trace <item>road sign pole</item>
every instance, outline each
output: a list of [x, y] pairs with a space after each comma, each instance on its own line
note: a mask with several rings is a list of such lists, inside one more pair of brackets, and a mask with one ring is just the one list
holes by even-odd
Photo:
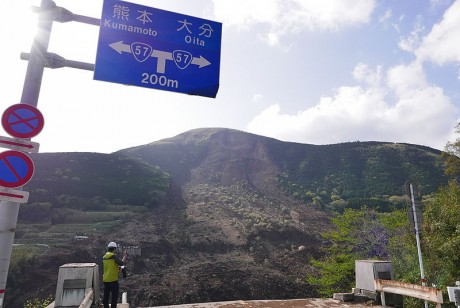
[[[27, 68], [21, 100], [21, 103], [37, 106], [44, 69], [45, 56], [48, 48], [52, 27], [55, 4], [52, 0], [42, 0], [41, 3], [38, 24], [38, 32], [34, 39]], [[7, 201], [1, 201], [0, 204], [0, 308], [3, 306], [7, 279], [15, 233], [20, 203]]]
[[21, 100], [21, 103], [37, 106], [45, 63], [46, 55], [49, 44], [53, 21], [54, 9], [56, 6], [54, 2], [50, 0], [42, 0], [41, 2], [38, 24], [38, 32], [34, 39], [29, 58], [23, 89]]
[[[16, 228], [17, 218], [19, 210], [19, 203], [6, 201], [1, 201], [0, 206], [0, 228], [1, 226], [0, 235], [0, 303], [0, 308], [3, 304], [3, 298], [5, 294], [6, 283], [11, 256], [13, 246], [14, 238], [14, 232]], [[11, 218], [16, 218], [14, 220]]]

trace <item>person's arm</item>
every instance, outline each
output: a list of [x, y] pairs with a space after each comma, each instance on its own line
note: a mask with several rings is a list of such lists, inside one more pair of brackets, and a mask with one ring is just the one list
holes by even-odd
[[114, 257], [115, 261], [119, 266], [123, 266], [125, 264], [128, 254], [127, 250], [125, 250], [124, 254], [121, 260], [115, 253]]
[[122, 266], [124, 265], [124, 260], [125, 260], [124, 256], [121, 260], [116, 254], [114, 255], [113, 256], [113, 257], [117, 265]]
[[122, 258], [122, 262], [125, 263], [128, 255], [128, 251], [126, 250], [125, 249], [124, 254]]

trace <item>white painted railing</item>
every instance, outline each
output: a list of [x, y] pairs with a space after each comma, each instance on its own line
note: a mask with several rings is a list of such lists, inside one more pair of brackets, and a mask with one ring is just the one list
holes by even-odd
[[382, 306], [386, 306], [385, 303], [385, 293], [390, 293], [403, 295], [428, 301], [436, 303], [436, 308], [441, 308], [441, 304], [443, 303], [442, 290], [436, 288], [418, 285], [401, 282], [399, 281], [389, 280], [375, 279], [375, 291], [381, 292], [381, 296]]
[[87, 293], [85, 297], [79, 307], [80, 308], [87, 308], [91, 307], [92, 304], [94, 299], [94, 293], [93, 289], [90, 289]]
[[[80, 305], [79, 308], [89, 308], [94, 302], [94, 291], [91, 289], [86, 295], [84, 299]], [[121, 307], [121, 308], [125, 307], [129, 307], [129, 304], [127, 300], [127, 292], [123, 292], [125, 293], [122, 293], [122, 300], [121, 304], [117, 305], [117, 307]], [[46, 308], [55, 308], [55, 301], [51, 302]]]

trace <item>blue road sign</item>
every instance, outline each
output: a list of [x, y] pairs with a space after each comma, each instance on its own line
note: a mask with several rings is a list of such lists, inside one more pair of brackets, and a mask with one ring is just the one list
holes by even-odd
[[34, 166], [32, 160], [25, 154], [21, 152], [15, 151], [7, 151], [0, 153], [0, 185], [4, 187], [11, 188], [19, 187], [24, 185], [32, 178], [34, 171]]
[[208, 97], [216, 97], [219, 86], [220, 58], [222, 29], [222, 24], [217, 22], [118, 0], [104, 0], [94, 74], [94, 79], [99, 80], [164, 90]]
[[41, 131], [44, 125], [44, 120], [43, 116], [39, 110], [35, 107], [31, 105], [25, 104], [16, 104], [7, 108], [4, 112], [2, 116], [2, 125], [7, 133], [14, 137], [21, 138], [30, 138], [38, 135]]

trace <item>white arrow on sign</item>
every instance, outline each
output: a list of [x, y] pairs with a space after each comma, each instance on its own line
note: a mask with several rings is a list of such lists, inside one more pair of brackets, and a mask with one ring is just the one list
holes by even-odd
[[199, 66], [199, 68], [201, 68], [207, 66], [211, 64], [207, 59], [200, 55], [200, 57], [198, 58], [194, 57], [191, 63]]
[[[124, 52], [128, 53], [132, 53], [132, 45], [142, 46], [149, 46], [145, 50], [151, 51], [150, 55], [146, 56], [154, 57], [158, 59], [157, 64], [157, 73], [165, 73], [166, 60], [173, 60], [173, 53], [164, 51], [156, 50], [146, 44], [142, 43], [134, 43], [130, 45], [122, 43], [124, 41], [119, 41], [108, 45], [113, 49], [120, 54]], [[191, 64], [196, 65], [200, 68], [202, 68], [211, 64], [207, 59], [200, 55], [200, 57], [193, 57]], [[139, 62], [144, 62], [145, 58], [141, 60], [135, 57]], [[176, 63], [177, 66], [181, 68], [181, 69], [186, 67], [181, 67]], [[142, 50], [139, 51], [142, 52]]]

